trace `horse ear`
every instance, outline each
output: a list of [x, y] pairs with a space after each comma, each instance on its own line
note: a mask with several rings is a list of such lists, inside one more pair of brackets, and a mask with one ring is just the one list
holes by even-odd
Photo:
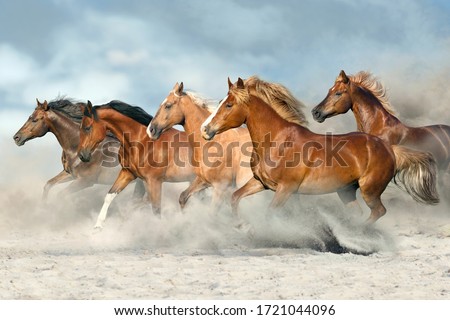
[[183, 82], [181, 82], [178, 87], [177, 92], [180, 96], [183, 92], [184, 85]]
[[86, 117], [91, 117], [92, 115], [92, 104], [88, 99], [86, 106], [87, 107], [84, 107], [83, 111], [83, 115], [88, 116]]
[[231, 81], [229, 77], [228, 78], [228, 85], [230, 90], [233, 85], [233, 83]]
[[177, 91], [179, 86], [179, 84], [177, 81], [172, 90], [175, 91]]
[[41, 104], [41, 102], [37, 99], [39, 98], [36, 98], [37, 106], [40, 106]]
[[237, 87], [240, 89], [244, 89], [246, 87], [244, 86], [244, 82], [239, 76], [237, 83]]
[[344, 70], [341, 70], [341, 71], [337, 79], [336, 80], [336, 81], [340, 81], [346, 84], [350, 81], [346, 74], [345, 74]]
[[49, 109], [48, 103], [47, 100], [44, 100], [43, 105], [42, 103], [44, 111], [48, 111]]

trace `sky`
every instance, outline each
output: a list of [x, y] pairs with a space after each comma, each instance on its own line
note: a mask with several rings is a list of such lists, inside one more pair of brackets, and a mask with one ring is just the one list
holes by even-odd
[[[424, 124], [450, 121], [448, 88], [450, 84], [450, 3], [445, 0], [368, 0], [364, 1], [342, 0], [245, 0], [192, 0], [182, 1], [174, 0], [128, 1], [20, 0], [12, 1], [0, 0], [0, 134], [12, 135], [34, 109], [36, 98], [50, 100], [62, 95], [83, 101], [90, 99], [95, 105], [118, 99], [143, 108], [152, 115], [176, 82], [183, 81], [186, 88], [196, 91], [210, 98], [221, 99], [227, 94], [227, 76], [234, 80], [256, 74], [265, 80], [282, 83], [307, 105], [307, 113], [323, 99], [342, 68], [350, 75], [362, 70], [371, 71], [385, 84], [392, 102], [402, 119], [413, 124]], [[332, 127], [343, 120], [330, 119], [327, 126]]]

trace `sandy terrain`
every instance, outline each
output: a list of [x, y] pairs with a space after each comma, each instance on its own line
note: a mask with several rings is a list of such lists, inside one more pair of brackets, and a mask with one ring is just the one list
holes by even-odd
[[[64, 199], [58, 195], [59, 187], [53, 190], [49, 202], [45, 204], [40, 200], [41, 189], [49, 175], [44, 165], [45, 155], [34, 159], [36, 165], [23, 167], [16, 180], [11, 170], [3, 169], [2, 176], [8, 178], [0, 183], [1, 220], [0, 227], [0, 298], [5, 299], [450, 299], [450, 237], [441, 236], [443, 226], [450, 223], [450, 212], [444, 205], [431, 208], [417, 205], [394, 186], [390, 186], [383, 198], [389, 211], [373, 228], [362, 223], [363, 218], [349, 214], [334, 195], [319, 197], [303, 196], [300, 205], [293, 198], [286, 211], [269, 213], [265, 209], [273, 194], [268, 191], [242, 202], [242, 216], [252, 226], [250, 232], [238, 231], [226, 205], [220, 213], [208, 214], [208, 194], [193, 200], [184, 216], [179, 212], [176, 205], [179, 192], [185, 185], [166, 184], [164, 188], [163, 219], [153, 217], [148, 208], [136, 205], [131, 200], [131, 188], [116, 198], [116, 202], [102, 232], [94, 233], [92, 227], [108, 186], [98, 186]], [[4, 166], [22, 165], [21, 160], [10, 158]]]

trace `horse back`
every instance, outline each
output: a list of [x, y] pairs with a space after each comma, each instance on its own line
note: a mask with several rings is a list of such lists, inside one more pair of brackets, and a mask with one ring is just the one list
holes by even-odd
[[402, 143], [402, 145], [421, 151], [430, 152], [435, 158], [439, 168], [446, 169], [450, 163], [450, 126], [446, 125], [429, 125], [431, 126], [419, 127], [410, 127], [406, 136]]

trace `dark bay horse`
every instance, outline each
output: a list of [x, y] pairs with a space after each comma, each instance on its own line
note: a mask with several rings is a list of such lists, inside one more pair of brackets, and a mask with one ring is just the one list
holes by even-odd
[[195, 176], [190, 160], [190, 150], [186, 134], [174, 129], [166, 131], [158, 141], [151, 140], [146, 133], [146, 129], [152, 117], [139, 107], [134, 107], [119, 101], [113, 101], [103, 105], [93, 106], [89, 101], [84, 111], [80, 129], [80, 143], [78, 149], [78, 155], [82, 161], [90, 161], [93, 153], [97, 147], [106, 137], [107, 130], [111, 131], [120, 141], [119, 160], [122, 168], [113, 185], [106, 196], [103, 206], [97, 220], [95, 228], [102, 228], [110, 204], [115, 197], [119, 193], [134, 179], [139, 178], [143, 180], [147, 189], [148, 195], [154, 214], [160, 215], [162, 182], [177, 182], [192, 181]]
[[[251, 93], [240, 77], [236, 84], [232, 84], [228, 78], [229, 89], [228, 94], [222, 101], [214, 117], [204, 124], [202, 132], [204, 139], [211, 139], [216, 135], [246, 122], [254, 147], [251, 163], [254, 177], [232, 195], [232, 206], [235, 212], [241, 198], [266, 189], [274, 190], [275, 194], [270, 207], [281, 207], [293, 193], [320, 194], [336, 192], [344, 203], [356, 201], [356, 190], [360, 187], [362, 197], [371, 210], [369, 221], [374, 222], [385, 214], [386, 210], [380, 198], [387, 185], [396, 174], [406, 176], [408, 181], [414, 181], [414, 187], [407, 189], [413, 198], [422, 202], [434, 204], [439, 200], [434, 189], [434, 160], [430, 154], [417, 154], [402, 147], [392, 148], [380, 138], [362, 133], [352, 133], [340, 135], [324, 135], [316, 134], [298, 124], [285, 120], [293, 113], [288, 109], [278, 112], [274, 110], [275, 105], [270, 105]], [[415, 166], [399, 168], [396, 164], [396, 156], [402, 157], [402, 161], [415, 162]], [[421, 174], [425, 175], [426, 181]]]
[[[396, 117], [392, 108], [386, 97], [383, 85], [374, 77], [370, 73], [362, 71], [353, 76], [347, 76], [344, 71], [341, 71], [334, 84], [323, 101], [312, 110], [313, 118], [319, 122], [324, 122], [326, 118], [345, 113], [351, 109], [356, 119], [358, 131], [368, 133], [381, 138], [390, 145], [399, 145], [425, 152], [430, 152], [436, 160], [437, 166], [441, 172], [440, 177], [441, 181], [445, 176], [450, 184], [450, 126], [441, 124], [422, 127], [411, 127], [404, 124]], [[444, 196], [450, 200], [450, 193], [448, 185]]]
[[[81, 162], [77, 154], [77, 150], [79, 142], [79, 131], [84, 103], [76, 103], [68, 99], [57, 99], [48, 103], [45, 101], [41, 104], [37, 99], [37, 107], [17, 133], [13, 137], [15, 142], [18, 146], [22, 146], [29, 140], [43, 136], [49, 132], [53, 133], [56, 137], [63, 150], [62, 155], [63, 170], [56, 176], [48, 181], [44, 188], [43, 198], [46, 199], [51, 188], [57, 184], [70, 181], [73, 181], [65, 190], [65, 192], [73, 192], [78, 191], [96, 184], [110, 184], [114, 181], [119, 169], [117, 158], [117, 151], [120, 145], [118, 140], [110, 136], [106, 138], [98, 149], [92, 156], [92, 161], [88, 163]], [[144, 189], [141, 182], [139, 192], [143, 195]]]

